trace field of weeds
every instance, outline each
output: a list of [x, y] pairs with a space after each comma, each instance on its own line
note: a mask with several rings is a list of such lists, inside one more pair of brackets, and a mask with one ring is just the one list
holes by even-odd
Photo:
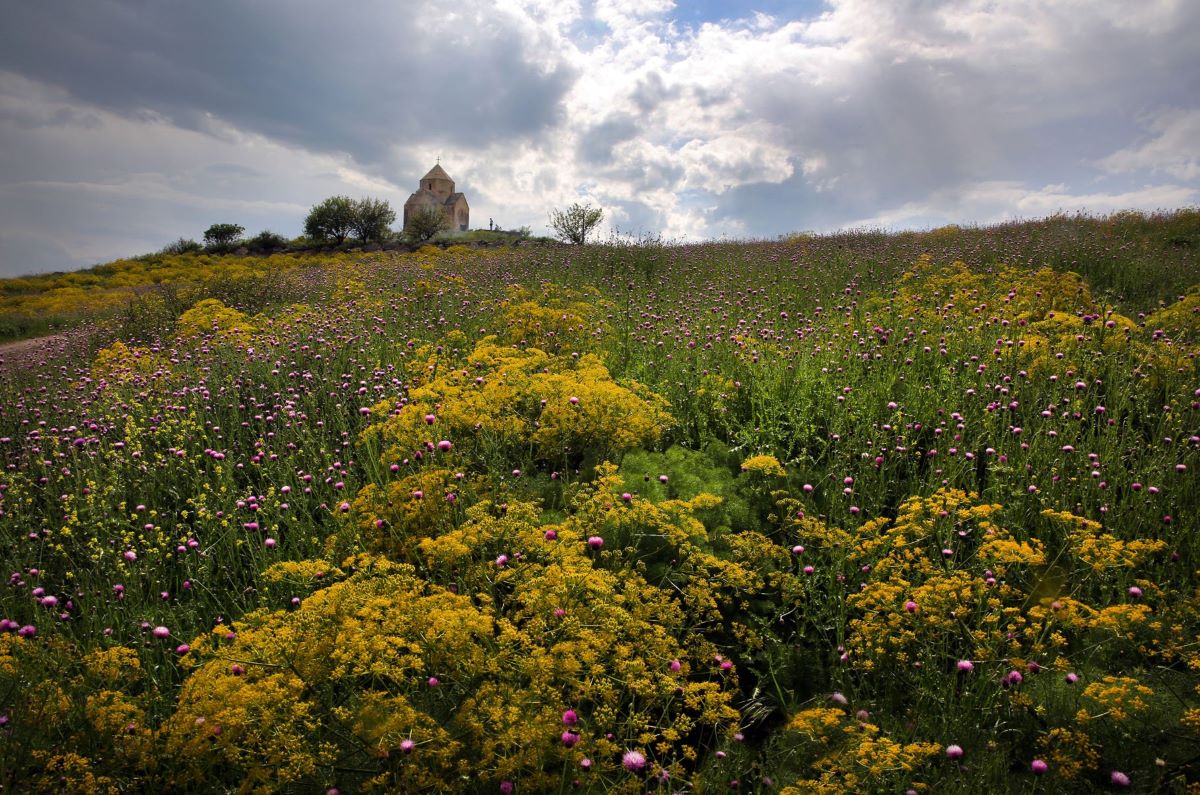
[[1062, 218], [985, 228], [793, 237], [773, 242], [389, 252], [272, 266], [267, 259], [177, 257], [155, 282], [138, 262], [57, 279], [0, 281], [0, 310], [81, 322], [79, 341], [0, 363], [0, 698], [0, 783], [11, 792], [928, 792], [1195, 791], [1200, 785], [1200, 212]]

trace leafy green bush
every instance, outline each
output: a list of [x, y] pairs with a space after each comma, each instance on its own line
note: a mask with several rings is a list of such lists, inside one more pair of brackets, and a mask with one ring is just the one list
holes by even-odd
[[194, 240], [181, 237], [177, 240], [164, 246], [159, 253], [165, 255], [175, 255], [197, 253], [204, 250], [204, 246]]
[[282, 250], [288, 247], [289, 241], [282, 236], [268, 230], [264, 230], [254, 237], [246, 241], [246, 247], [253, 253], [259, 254], [264, 253], [270, 253]]
[[212, 253], [225, 253], [233, 249], [239, 242], [240, 237], [245, 230], [241, 225], [229, 223], [218, 223], [210, 226], [204, 233], [204, 239], [205, 249]]

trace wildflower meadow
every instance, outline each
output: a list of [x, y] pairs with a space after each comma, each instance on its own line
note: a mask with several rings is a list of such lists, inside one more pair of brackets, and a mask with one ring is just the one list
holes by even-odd
[[868, 793], [1200, 792], [1200, 211], [1154, 215], [1068, 216], [979, 228], [799, 235], [768, 242], [628, 243], [258, 257], [183, 255], [0, 283], [0, 309], [18, 337], [53, 316], [61, 336], [0, 355], [0, 784], [11, 793], [707, 792]]

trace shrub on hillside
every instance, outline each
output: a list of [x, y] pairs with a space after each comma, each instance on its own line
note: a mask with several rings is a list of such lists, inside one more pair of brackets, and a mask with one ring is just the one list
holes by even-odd
[[268, 230], [264, 230], [254, 237], [246, 241], [246, 247], [253, 253], [259, 254], [266, 253], [270, 253], [282, 250], [288, 247], [289, 241], [282, 236]]
[[206, 250], [213, 253], [225, 253], [233, 249], [240, 242], [240, 237], [245, 230], [241, 225], [229, 223], [212, 224], [204, 233], [204, 242]]
[[191, 239], [181, 237], [177, 240], [164, 246], [159, 253], [165, 255], [175, 255], [197, 253], [204, 250], [204, 246], [197, 242]]

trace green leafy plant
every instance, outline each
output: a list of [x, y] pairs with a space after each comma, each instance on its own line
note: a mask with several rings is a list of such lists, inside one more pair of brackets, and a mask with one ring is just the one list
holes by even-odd
[[550, 226], [557, 238], [575, 245], [581, 245], [585, 244], [589, 235], [601, 221], [603, 217], [603, 210], [588, 203], [581, 204], [575, 203], [564, 210], [554, 209], [550, 215]]

